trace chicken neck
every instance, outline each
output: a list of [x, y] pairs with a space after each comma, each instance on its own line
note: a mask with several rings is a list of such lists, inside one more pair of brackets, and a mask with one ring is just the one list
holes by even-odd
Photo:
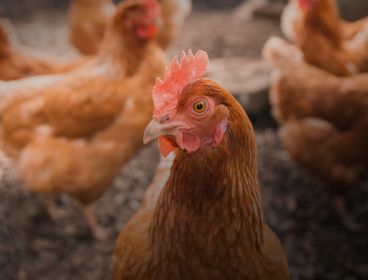
[[233, 110], [229, 119], [228, 131], [224, 138], [221, 146], [215, 148], [208, 146], [197, 152], [190, 155], [183, 151], [177, 152], [170, 176], [158, 200], [153, 220], [151, 224], [150, 239], [154, 259], [164, 256], [169, 259], [198, 258], [211, 261], [217, 257], [236, 259], [236, 250], [253, 252], [262, 246], [263, 238], [263, 213], [259, 189], [257, 173], [255, 140], [253, 131], [250, 121], [238, 104], [234, 104], [237, 108]]
[[[108, 65], [109, 70], [119, 77], [123, 76], [131, 76], [135, 74], [138, 70], [140, 65], [143, 60], [145, 54], [150, 47], [154, 43], [151, 41], [142, 40], [134, 36], [128, 32], [118, 31], [113, 29], [108, 31], [102, 43], [99, 54], [99, 59], [98, 61], [102, 64]], [[120, 32], [121, 34], [117, 33]]]
[[341, 47], [342, 41], [342, 35], [341, 24], [338, 10], [336, 4], [332, 1], [317, 1], [316, 6], [306, 16], [306, 22], [307, 28], [311, 29], [312, 33], [318, 33], [322, 34], [325, 38], [329, 40], [332, 45], [336, 47]]

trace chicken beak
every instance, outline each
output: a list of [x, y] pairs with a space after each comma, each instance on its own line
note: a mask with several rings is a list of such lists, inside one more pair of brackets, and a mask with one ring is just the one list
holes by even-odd
[[144, 144], [147, 144], [165, 133], [165, 129], [163, 127], [157, 120], [153, 119], [148, 125], [145, 130], [144, 132], [143, 141]]

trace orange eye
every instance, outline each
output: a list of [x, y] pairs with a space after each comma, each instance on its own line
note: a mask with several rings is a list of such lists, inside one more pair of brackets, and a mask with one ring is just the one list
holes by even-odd
[[193, 105], [192, 109], [194, 113], [199, 114], [203, 114], [207, 111], [208, 105], [207, 106], [207, 101], [203, 100], [198, 100], [200, 101], [195, 102]]

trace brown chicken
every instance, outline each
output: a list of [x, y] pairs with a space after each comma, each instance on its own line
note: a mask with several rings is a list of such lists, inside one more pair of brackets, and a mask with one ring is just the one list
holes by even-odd
[[275, 70], [271, 93], [271, 101], [274, 115], [281, 125], [280, 136], [285, 148], [295, 160], [322, 179], [328, 190], [335, 198], [335, 202], [343, 223], [348, 229], [355, 230], [361, 228], [348, 217], [343, 201], [343, 196], [347, 190], [357, 184], [362, 173], [368, 169], [368, 74], [362, 74], [349, 77], [337, 77], [316, 67], [307, 64], [301, 59], [302, 55], [299, 50], [279, 38], [272, 38], [266, 45], [264, 51], [265, 57], [274, 64]]
[[116, 10], [116, 8], [112, 0], [73, 0], [69, 10], [69, 41], [82, 53], [87, 55], [96, 54], [101, 43], [107, 27]]
[[347, 23], [341, 20], [339, 14], [338, 9], [334, 0], [290, 0], [283, 14], [281, 25], [285, 35], [294, 42], [303, 51], [305, 60], [312, 64], [339, 76], [345, 76], [361, 72], [368, 72], [368, 18], [355, 23]]
[[[32, 190], [47, 194], [64, 193], [76, 198], [82, 205], [85, 215], [96, 237], [102, 239], [105, 235], [103, 229], [99, 227], [91, 211], [89, 205], [101, 196], [106, 188], [111, 185], [112, 179], [125, 161], [129, 159], [142, 144], [141, 136], [147, 123], [152, 115], [152, 104], [150, 93], [156, 77], [163, 73], [167, 58], [155, 41], [158, 20], [160, 16], [158, 3], [154, 0], [130, 0], [124, 2], [119, 6], [105, 37], [100, 53], [83, 68], [67, 75], [41, 89], [12, 94], [1, 110], [1, 139], [8, 155], [14, 159], [16, 167], [28, 187]], [[54, 212], [53, 208], [49, 207], [52, 216]]]
[[288, 279], [286, 258], [279, 240], [269, 227], [264, 223], [262, 206], [257, 175], [255, 138], [251, 123], [240, 105], [231, 94], [214, 82], [203, 78], [208, 62], [207, 54], [199, 50], [194, 57], [191, 53], [182, 59], [181, 63], [175, 58], [163, 81], [158, 81], [153, 89], [154, 118], [145, 130], [144, 139], [146, 143], [158, 137], [161, 153], [165, 156], [175, 150], [175, 157], [168, 179], [157, 200], [154, 208], [143, 208], [131, 218], [118, 237], [113, 260], [112, 279], [273, 279]]
[[[74, 46], [78, 48], [83, 54], [93, 54], [97, 52], [105, 32], [106, 26], [113, 14], [115, 7], [111, 0], [95, 0], [91, 1], [87, 0], [74, 0], [70, 9], [70, 40]], [[191, 0], [158, 0], [161, 6], [161, 23], [159, 27], [159, 31], [157, 36], [157, 40], [160, 47], [166, 50], [170, 47], [177, 36], [183, 24], [185, 19], [191, 10]]]
[[334, 25], [336, 30], [340, 30], [342, 39], [346, 40], [350, 39], [356, 35], [360, 32], [368, 28], [368, 17], [357, 21], [351, 22], [343, 20], [340, 16], [338, 7], [335, 0], [289, 0], [282, 14], [281, 23], [284, 34], [289, 40], [294, 41], [298, 35], [297, 33], [298, 25], [302, 24], [304, 11], [310, 5], [315, 5], [313, 9], [317, 9], [320, 16], [329, 26]]
[[0, 24], [0, 80], [14, 80], [32, 76], [67, 72], [74, 68], [82, 62], [78, 60], [76, 60], [69, 62], [63, 62], [55, 58], [44, 58], [37, 56], [32, 52], [13, 45], [10, 41], [4, 28]]

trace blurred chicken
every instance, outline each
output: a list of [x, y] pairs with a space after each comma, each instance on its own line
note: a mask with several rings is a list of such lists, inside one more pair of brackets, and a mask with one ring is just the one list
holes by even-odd
[[192, 3], [191, 0], [157, 0], [160, 2], [162, 9], [162, 26], [159, 31], [158, 38], [158, 43], [165, 51], [173, 44], [173, 42], [177, 37], [184, 23], [184, 21], [191, 11], [192, 7]]
[[285, 147], [295, 160], [322, 179], [331, 194], [336, 197], [335, 202], [343, 223], [348, 229], [356, 230], [360, 227], [348, 217], [342, 198], [347, 190], [357, 184], [363, 172], [367, 170], [368, 164], [368, 74], [362, 74], [349, 77], [337, 77], [311, 65], [306, 64], [302, 59], [302, 55], [299, 50], [278, 38], [271, 38], [264, 48], [264, 56], [273, 63], [275, 67], [273, 83], [271, 93], [271, 100], [274, 115], [281, 125], [280, 137]]
[[345, 76], [360, 72], [368, 72], [368, 18], [362, 20], [354, 23], [348, 23], [341, 20], [338, 9], [334, 0], [289, 0], [289, 4], [286, 7], [283, 14], [281, 24], [284, 34], [298, 46], [303, 51], [305, 60], [312, 64], [339, 76]]
[[199, 51], [194, 55], [184, 56], [179, 67], [178, 60], [174, 59], [163, 81], [158, 81], [153, 89], [154, 118], [147, 127], [144, 136], [144, 142], [148, 142], [158, 137], [162, 155], [166, 156], [175, 150], [175, 158], [167, 181], [158, 197], [153, 196], [154, 208], [149, 207], [143, 208], [131, 218], [118, 237], [113, 260], [112, 280], [131, 279], [288, 279], [287, 265], [281, 244], [276, 236], [264, 222], [262, 206], [257, 175], [255, 138], [251, 123], [240, 105], [231, 94], [212, 81], [202, 78], [207, 68], [208, 58], [206, 53]]
[[[70, 40], [74, 46], [78, 48], [83, 54], [93, 54], [97, 52], [107, 25], [115, 9], [115, 7], [111, 0], [95, 0], [91, 1], [87, 0], [74, 0], [70, 9]], [[158, 0], [161, 6], [162, 21], [159, 28], [157, 39], [159, 46], [165, 50], [169, 48], [172, 44], [174, 39], [177, 37], [185, 19], [191, 10], [191, 0]]]
[[69, 25], [70, 23], [69, 36], [70, 42], [82, 53], [88, 55], [94, 54], [97, 52], [104, 35], [106, 27], [107, 27], [116, 10], [116, 8], [112, 0], [73, 0], [70, 7], [69, 14]]
[[[97, 238], [102, 238], [106, 235], [104, 231], [97, 223], [89, 205], [101, 196], [106, 188], [111, 185], [113, 178], [125, 161], [129, 159], [142, 144], [141, 138], [145, 126], [152, 115], [152, 104], [150, 93], [156, 77], [162, 73], [166, 62], [166, 57], [155, 41], [160, 12], [158, 3], [154, 0], [128, 0], [119, 5], [105, 38], [98, 55], [82, 68], [58, 79], [53, 83], [48, 83], [45, 87], [13, 93], [8, 99], [1, 111], [1, 137], [6, 152], [15, 162], [16, 167], [29, 188], [38, 192], [51, 194], [59, 192], [69, 194], [81, 203], [88, 222]], [[49, 204], [51, 217], [56, 212]]]
[[302, 25], [305, 15], [305, 9], [310, 5], [314, 5], [313, 7], [316, 11], [321, 21], [325, 22], [327, 26], [334, 27], [335, 30], [341, 32], [340, 35], [343, 40], [349, 40], [360, 32], [368, 28], [368, 17], [354, 22], [345, 21], [340, 16], [337, 4], [335, 0], [289, 0], [283, 12], [281, 20], [281, 24], [284, 35], [291, 41], [295, 41], [298, 35], [298, 25]]
[[68, 62], [63, 62], [55, 58], [48, 57], [37, 55], [25, 47], [16, 46], [10, 42], [9, 37], [5, 29], [0, 23], [0, 80], [14, 80], [32, 76], [67, 72], [74, 68], [81, 63], [81, 61], [75, 60]]

